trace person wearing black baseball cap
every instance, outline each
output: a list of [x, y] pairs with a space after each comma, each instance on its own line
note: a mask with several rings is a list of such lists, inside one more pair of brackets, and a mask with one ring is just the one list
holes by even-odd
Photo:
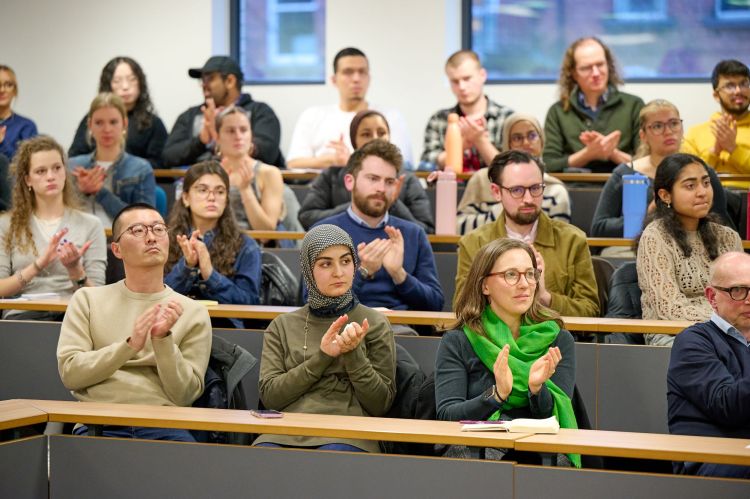
[[280, 138], [280, 123], [274, 111], [265, 103], [254, 101], [250, 94], [242, 93], [243, 75], [242, 69], [235, 60], [227, 56], [211, 56], [201, 68], [192, 68], [188, 70], [188, 76], [201, 80], [204, 97], [204, 104], [192, 107], [180, 115], [174, 125], [164, 148], [163, 159], [165, 166], [186, 166], [212, 157], [215, 152], [216, 131], [215, 124], [215, 116], [224, 108], [233, 104], [243, 108], [250, 113], [253, 133], [253, 156], [262, 162], [284, 168], [285, 164], [284, 158], [279, 148]]

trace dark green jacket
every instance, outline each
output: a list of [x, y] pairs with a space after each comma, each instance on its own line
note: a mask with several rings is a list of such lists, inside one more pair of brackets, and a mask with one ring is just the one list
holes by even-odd
[[[579, 139], [581, 132], [588, 130], [594, 130], [606, 135], [616, 130], [620, 130], [622, 134], [618, 145], [619, 149], [629, 154], [634, 154], [639, 143], [639, 111], [645, 105], [640, 97], [618, 91], [615, 87], [610, 86], [607, 102], [603, 104], [598, 116], [595, 120], [585, 114], [578, 101], [578, 86], [572, 90], [570, 97], [570, 110], [563, 111], [562, 101], [558, 101], [548, 111], [545, 122], [545, 133], [546, 137], [543, 158], [548, 172], [559, 172], [568, 167], [568, 156], [585, 147]], [[610, 161], [593, 161], [585, 166], [595, 172], [611, 172], [617, 165]]]

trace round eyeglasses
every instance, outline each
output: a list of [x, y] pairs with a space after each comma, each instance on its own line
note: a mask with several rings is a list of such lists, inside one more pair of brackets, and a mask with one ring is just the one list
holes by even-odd
[[516, 186], [506, 187], [501, 185], [500, 187], [508, 191], [512, 197], [516, 199], [520, 199], [524, 197], [527, 190], [531, 195], [533, 197], [540, 197], [543, 193], [546, 186], [544, 183], [539, 183], [527, 187], [523, 186]]
[[651, 131], [655, 135], [661, 135], [665, 132], [667, 128], [673, 132], [679, 132], [682, 128], [682, 119], [671, 119], [665, 122], [660, 122], [658, 121], [645, 126], [645, 128]]
[[523, 272], [513, 269], [508, 269], [510, 270], [489, 273], [484, 277], [498, 276], [502, 276], [507, 284], [512, 286], [517, 284], [520, 280], [521, 276], [523, 275], [529, 284], [538, 282], [542, 272], [538, 269], [529, 269]]
[[163, 223], [158, 222], [150, 225], [139, 223], [134, 224], [126, 228], [114, 241], [117, 243], [125, 233], [129, 233], [137, 238], [145, 238], [150, 229], [155, 237], [160, 238], [166, 236], [169, 230], [167, 225]]

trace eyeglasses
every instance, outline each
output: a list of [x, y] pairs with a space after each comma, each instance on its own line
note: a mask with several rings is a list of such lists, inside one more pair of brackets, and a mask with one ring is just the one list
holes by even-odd
[[507, 190], [513, 198], [520, 199], [524, 197], [527, 190], [534, 198], [541, 196], [546, 186], [543, 182], [538, 184], [535, 184], [528, 187], [522, 186], [510, 186], [512, 187], [499, 186], [503, 189]]
[[665, 132], [668, 127], [671, 132], [676, 132], [682, 129], [682, 119], [671, 119], [666, 122], [654, 122], [644, 127], [651, 131], [655, 135], [661, 135]]
[[601, 73], [604, 71], [608, 64], [604, 61], [576, 68], [577, 72], [583, 75], [589, 75], [593, 72], [595, 68]]
[[227, 191], [225, 187], [218, 187], [214, 189], [209, 189], [206, 185], [200, 184], [193, 187], [192, 189], [199, 198], [204, 199], [208, 198], [211, 193], [217, 198], [225, 198], [227, 195]]
[[736, 286], [728, 288], [712, 285], [710, 286], [714, 288], [728, 293], [731, 299], [735, 301], [743, 301], [747, 299], [748, 294], [750, 290], [750, 286]]
[[498, 276], [502, 276], [508, 285], [513, 286], [519, 282], [522, 275], [523, 275], [528, 283], [537, 283], [541, 275], [541, 271], [538, 269], [529, 269], [523, 272], [513, 269], [508, 269], [510, 270], [489, 273], [484, 277]]
[[1, 82], [0, 85], [0, 89], [9, 90], [11, 90], [15, 88], [16, 84], [13, 82]]
[[532, 143], [539, 139], [539, 133], [535, 131], [529, 131], [525, 136], [519, 133], [515, 134], [511, 134], [510, 139], [510, 144], [514, 146], [521, 145], [525, 139], [530, 143]]
[[154, 236], [158, 238], [165, 237], [167, 234], [169, 229], [167, 225], [160, 222], [149, 225], [138, 223], [134, 224], [126, 228], [113, 242], [119, 242], [122, 237], [125, 233], [129, 233], [137, 238], [145, 238], [149, 229], [150, 229]]
[[122, 78], [116, 78], [111, 81], [111, 87], [122, 87], [126, 83], [131, 86], [137, 84], [138, 80], [136, 76], [130, 76]]
[[750, 89], [750, 79], [746, 79], [738, 83], [729, 82], [725, 84], [717, 89], [726, 93], [733, 93], [737, 91], [742, 91]]

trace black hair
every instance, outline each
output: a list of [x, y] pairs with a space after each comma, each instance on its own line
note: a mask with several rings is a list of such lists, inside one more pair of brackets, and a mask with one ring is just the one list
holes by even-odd
[[747, 65], [735, 59], [721, 60], [714, 68], [712, 72], [711, 80], [714, 91], [718, 89], [719, 80], [720, 76], [742, 76], [750, 78], [750, 71]]
[[348, 47], [339, 51], [335, 56], [333, 62], [333, 70], [336, 74], [339, 59], [343, 57], [352, 56], [359, 56], [363, 57], [367, 59], [366, 55], [360, 50], [356, 48], [352, 47]]
[[128, 64], [136, 77], [138, 81], [139, 89], [139, 94], [132, 112], [139, 130], [143, 130], [151, 126], [154, 108], [150, 98], [148, 87], [145, 74], [140, 65], [134, 59], [124, 56], [117, 56], [110, 60], [103, 68], [100, 77], [99, 92], [112, 92], [112, 81], [116, 68], [120, 63], [124, 63]]
[[[701, 158], [690, 154], [682, 153], [675, 153], [664, 158], [657, 167], [653, 185], [655, 208], [644, 220], [643, 228], [653, 221], [660, 220], [667, 235], [674, 239], [686, 259], [693, 253], [687, 238], [687, 233], [674, 208], [667, 205], [659, 196], [659, 191], [663, 189], [671, 193], [678, 177], [683, 168], [691, 164], [698, 164], [702, 166], [708, 175], [709, 168]], [[717, 217], [710, 212], [706, 217], [700, 219], [698, 225], [698, 234], [711, 261], [719, 256], [717, 235], [713, 227], [709, 222], [720, 223]], [[640, 239], [640, 234], [635, 242], [636, 252]]]
[[154, 211], [159, 213], [157, 209], [153, 206], [147, 203], [142, 202], [138, 202], [127, 205], [123, 208], [117, 213], [112, 222], [112, 230], [113, 240], [117, 239], [119, 235], [120, 231], [118, 225], [119, 220], [123, 214], [128, 213], [126, 212], [142, 209], [146, 209]]

